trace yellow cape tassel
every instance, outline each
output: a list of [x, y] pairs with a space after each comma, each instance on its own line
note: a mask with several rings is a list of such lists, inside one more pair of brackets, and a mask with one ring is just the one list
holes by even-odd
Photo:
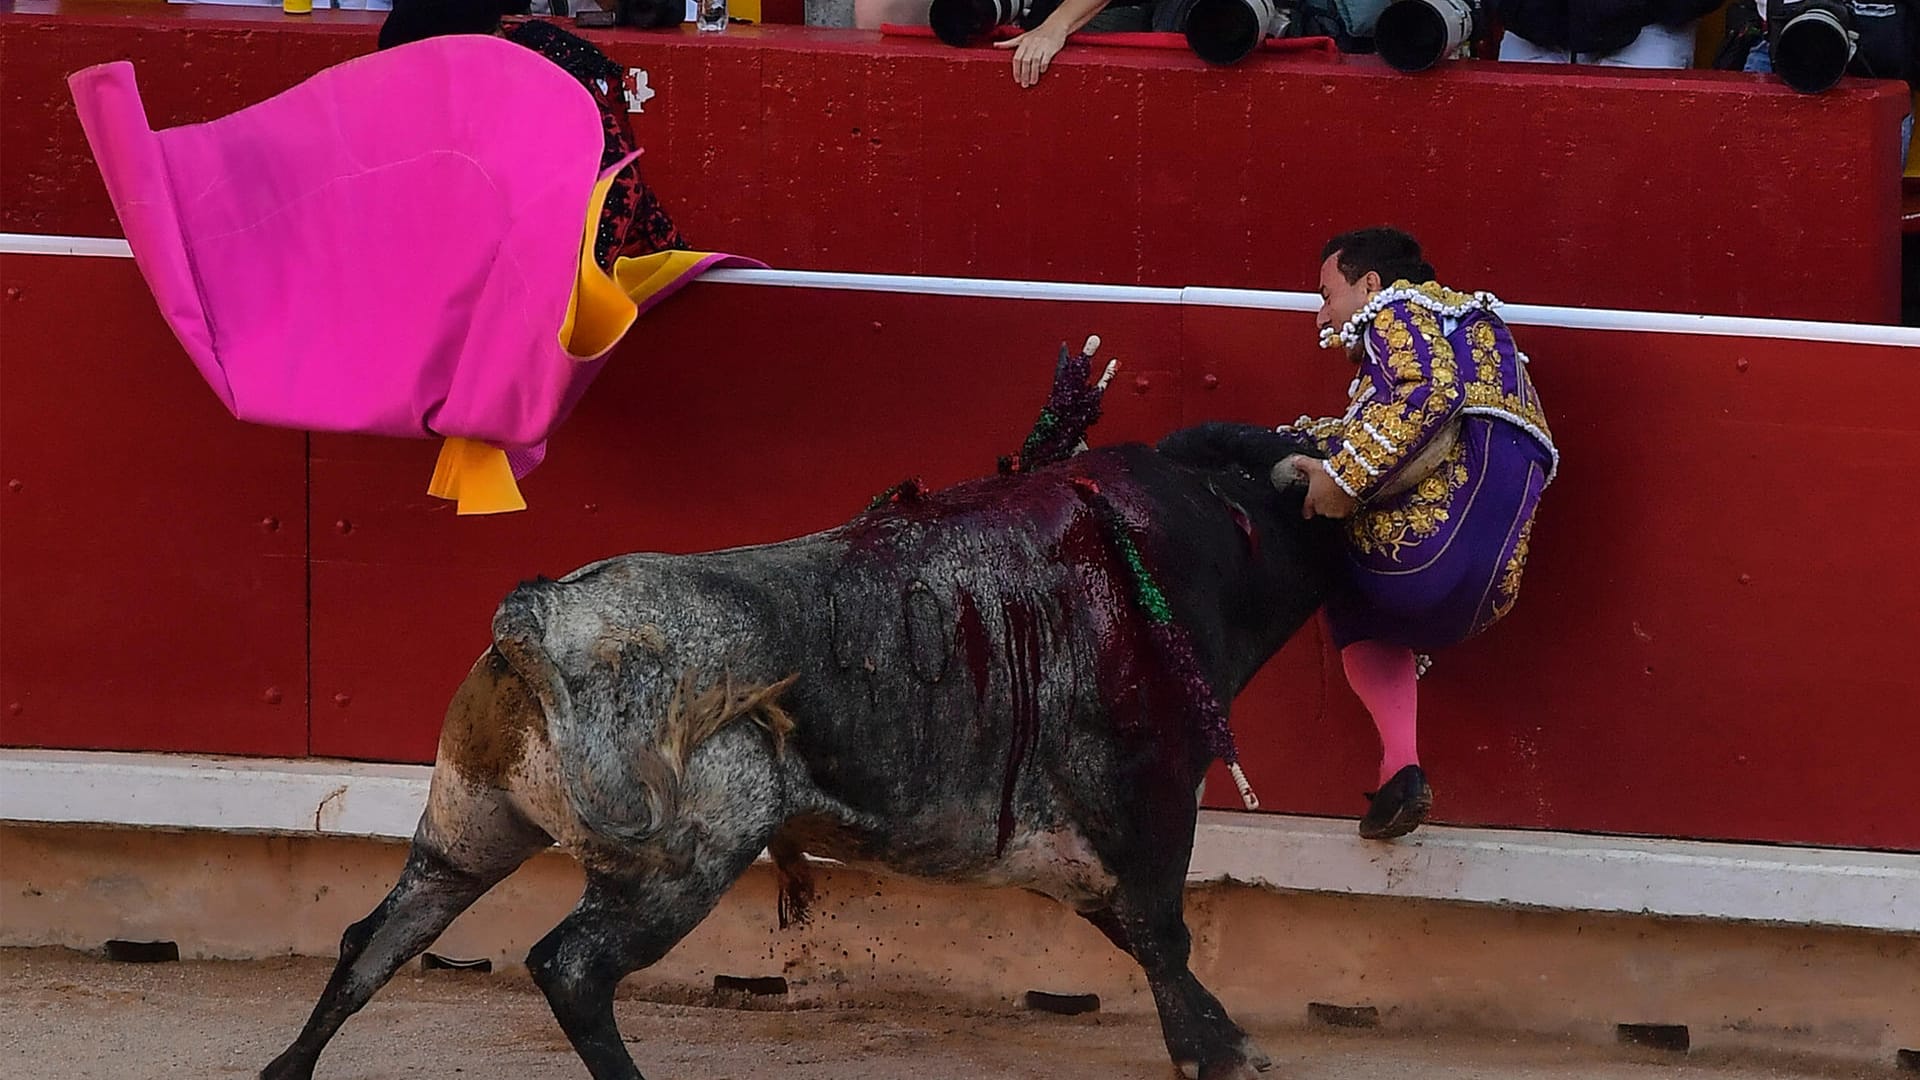
[[525, 510], [526, 504], [518, 488], [505, 452], [478, 441], [455, 437], [443, 443], [427, 493], [436, 497], [456, 501], [458, 515], [503, 513]]

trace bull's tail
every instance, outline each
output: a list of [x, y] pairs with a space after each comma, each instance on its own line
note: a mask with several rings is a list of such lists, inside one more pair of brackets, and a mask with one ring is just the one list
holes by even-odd
[[542, 581], [520, 586], [500, 605], [492, 625], [496, 648], [533, 691], [543, 710], [565, 793], [582, 825], [591, 833], [629, 846], [655, 842], [682, 817], [682, 783], [689, 762], [698, 746], [736, 720], [751, 719], [768, 732], [777, 754], [795, 725], [778, 700], [797, 675], [772, 683], [737, 683], [725, 669], [706, 678], [697, 670], [681, 670], [668, 692], [650, 738], [616, 738], [614, 717], [628, 710], [644, 676], [622, 676], [622, 661], [630, 648], [660, 656], [666, 647], [657, 630], [649, 627], [625, 640], [599, 638], [590, 649], [566, 649], [564, 655], [581, 659], [563, 664], [554, 658], [552, 615], [557, 583]]
[[620, 762], [608, 731], [593, 732], [586, 725], [594, 703], [612, 704], [619, 692], [617, 667], [592, 663], [562, 667], [549, 647], [550, 617], [556, 584], [544, 580], [516, 587], [496, 611], [492, 629], [496, 649], [529, 686], [543, 710], [567, 801], [587, 832], [625, 844], [643, 844], [655, 838], [670, 821], [677, 798], [676, 786], [657, 753], [643, 752], [630, 761]]

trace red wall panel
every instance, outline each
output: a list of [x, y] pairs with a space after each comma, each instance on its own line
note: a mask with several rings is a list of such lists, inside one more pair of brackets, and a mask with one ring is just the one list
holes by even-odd
[[87, 66], [123, 60], [133, 62], [150, 122], [157, 128], [210, 120], [272, 96], [325, 68], [372, 50], [377, 21], [289, 20], [276, 11], [149, 4], [80, 3], [53, 16], [0, 12], [0, 188], [0, 231], [114, 237], [121, 236], [66, 85], [67, 76]]
[[[0, 700], [24, 705], [0, 730], [5, 743], [296, 754], [304, 750], [302, 665], [311, 657], [313, 753], [426, 761], [447, 697], [485, 641], [493, 605], [518, 580], [631, 550], [683, 551], [778, 539], [841, 522], [877, 491], [913, 473], [937, 485], [984, 472], [1026, 432], [1060, 339], [1098, 331], [1124, 363], [1099, 440], [1151, 438], [1184, 421], [1215, 417], [1277, 422], [1339, 407], [1347, 369], [1314, 345], [1309, 315], [1190, 306], [1014, 301], [702, 284], [646, 317], [526, 484], [529, 513], [467, 520], [421, 493], [435, 453], [431, 443], [315, 436], [303, 462], [301, 436], [242, 426], [225, 417], [156, 318], [130, 263], [119, 260], [7, 256], [0, 470], [22, 485], [0, 489]], [[1440, 817], [1451, 822], [1920, 850], [1920, 819], [1903, 772], [1920, 748], [1910, 703], [1920, 699], [1920, 579], [1904, 571], [1916, 517], [1895, 495], [1920, 465], [1920, 349], [1763, 339], [1520, 326], [1566, 460], [1544, 502], [1523, 599], [1512, 617], [1481, 639], [1443, 654], [1423, 687], [1423, 752], [1441, 794]], [[1307, 629], [1236, 704], [1235, 724], [1250, 773], [1269, 809], [1351, 816], [1373, 779], [1374, 737], [1315, 626]], [[303, 489], [311, 503], [311, 562], [301, 530]]]
[[[1036, 90], [1020, 91], [1001, 52], [793, 27], [752, 27], [721, 34], [608, 32], [594, 34], [620, 62], [646, 68], [658, 95], [635, 120], [649, 177], [693, 241], [787, 267], [1149, 284], [1311, 289], [1319, 245], [1335, 231], [1385, 220], [1419, 232], [1450, 277], [1538, 303], [1889, 322], [1898, 316], [1899, 230], [1898, 121], [1909, 103], [1898, 84], [1857, 83], [1811, 98], [1759, 77], [1713, 72], [1667, 73], [1463, 63], [1420, 76], [1398, 76], [1369, 59], [1260, 55], [1231, 70], [1209, 69], [1183, 52], [1073, 46]], [[133, 58], [156, 124], [208, 119], [281, 90], [314, 71], [370, 48], [377, 16], [359, 12], [289, 21], [271, 12], [197, 12], [180, 6], [80, 4], [51, 15], [0, 14], [0, 230], [117, 235], [64, 88], [66, 74], [89, 63]]]
[[301, 755], [307, 751], [306, 441], [300, 433], [244, 426], [232, 421], [173, 342], [130, 260], [0, 255], [0, 745]]

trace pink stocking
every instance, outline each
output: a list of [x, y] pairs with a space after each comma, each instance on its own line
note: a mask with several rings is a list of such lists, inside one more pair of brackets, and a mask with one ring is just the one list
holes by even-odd
[[1341, 653], [1344, 670], [1350, 685], [1370, 713], [1378, 731], [1383, 751], [1379, 781], [1382, 785], [1403, 767], [1419, 763], [1416, 746], [1417, 678], [1414, 654], [1410, 649], [1377, 641], [1361, 641], [1348, 646]]

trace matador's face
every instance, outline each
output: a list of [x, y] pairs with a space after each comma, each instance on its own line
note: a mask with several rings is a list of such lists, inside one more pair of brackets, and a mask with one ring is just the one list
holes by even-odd
[[1319, 292], [1323, 302], [1317, 314], [1317, 326], [1322, 329], [1341, 327], [1382, 288], [1380, 274], [1370, 270], [1349, 282], [1337, 264], [1341, 253], [1337, 252], [1322, 262], [1319, 273]]

